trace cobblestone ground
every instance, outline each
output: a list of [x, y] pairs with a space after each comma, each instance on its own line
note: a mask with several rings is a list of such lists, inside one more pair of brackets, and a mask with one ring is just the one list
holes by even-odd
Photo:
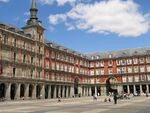
[[61, 102], [57, 102], [57, 99], [45, 100], [34, 100], [14, 101], [10, 101], [0, 102], [0, 113], [107, 113], [105, 112], [110, 113], [150, 113], [150, 97], [134, 97], [130, 99], [126, 100], [118, 100], [118, 102], [116, 105], [112, 102], [104, 102], [104, 97], [98, 97], [98, 99], [97, 101], [92, 99], [92, 97], [86, 97], [82, 98], [75, 98], [65, 99], [61, 99]]

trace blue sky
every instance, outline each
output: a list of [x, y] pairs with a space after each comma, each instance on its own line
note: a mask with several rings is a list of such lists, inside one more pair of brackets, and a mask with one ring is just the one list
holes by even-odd
[[[38, 9], [38, 18], [42, 21], [43, 25], [46, 29], [45, 33], [45, 37], [50, 40], [69, 48], [73, 49], [77, 51], [85, 53], [89, 53], [101, 51], [101, 52], [105, 51], [118, 50], [133, 48], [145, 47], [150, 46], [150, 11], [149, 0], [36, 0]], [[0, 0], [0, 22], [8, 23], [16, 26], [22, 28], [25, 24], [29, 16], [29, 9], [31, 5], [31, 0]]]

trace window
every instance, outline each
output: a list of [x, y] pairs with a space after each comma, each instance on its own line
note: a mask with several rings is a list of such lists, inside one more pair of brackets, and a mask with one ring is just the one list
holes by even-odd
[[146, 57], [146, 62], [149, 63], [150, 63], [150, 57]]
[[112, 60], [109, 60], [108, 63], [109, 66], [112, 66]]
[[132, 59], [127, 59], [127, 63], [128, 65], [132, 64]]
[[16, 68], [13, 68], [13, 76], [15, 77], [16, 72]]
[[133, 77], [132, 76], [128, 76], [128, 82], [133, 82]]
[[104, 75], [104, 69], [100, 69], [101, 76], [102, 75]]
[[150, 75], [147, 75], [147, 80], [150, 81]]
[[100, 61], [100, 66], [103, 67], [104, 65], [104, 61]]
[[94, 75], [94, 70], [91, 70], [90, 73], [90, 75]]
[[123, 76], [122, 78], [122, 82], [127, 82], [127, 80], [126, 76]]
[[108, 74], [113, 74], [112, 68], [109, 68], [108, 70]]
[[15, 38], [14, 40], [14, 45], [16, 48], [16, 44], [17, 40]]
[[16, 61], [16, 53], [14, 51], [14, 61]]
[[33, 64], [33, 57], [31, 57], [31, 64]]
[[150, 72], [150, 65], [147, 65], [147, 72]]
[[8, 42], [8, 38], [6, 34], [3, 34], [4, 40], [4, 44], [7, 44]]
[[23, 63], [25, 63], [26, 57], [26, 55], [23, 55]]
[[144, 66], [140, 66], [140, 72], [145, 72], [145, 70]]
[[144, 58], [142, 58], [144, 57], [140, 58], [140, 63], [144, 63]]
[[138, 64], [138, 59], [136, 58], [134, 58], [133, 61], [134, 64]]
[[132, 73], [132, 67], [130, 67], [132, 66], [128, 67], [128, 73]]
[[120, 60], [116, 60], [116, 64], [119, 65], [120, 65]]
[[137, 82], [139, 82], [139, 76], [137, 75], [134, 76], [134, 81]]
[[90, 65], [90, 67], [94, 67], [94, 62], [91, 62]]
[[126, 60], [124, 59], [122, 60], [121, 61], [121, 65], [126, 65]]
[[96, 75], [100, 75], [100, 70], [98, 69], [96, 69]]
[[138, 71], [138, 66], [134, 66], [134, 72], [137, 73]]
[[141, 79], [141, 81], [146, 81], [146, 75], [140, 75]]

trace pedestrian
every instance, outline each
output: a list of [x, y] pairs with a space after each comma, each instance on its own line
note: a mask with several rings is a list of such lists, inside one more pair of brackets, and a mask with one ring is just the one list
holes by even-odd
[[117, 104], [117, 95], [118, 94], [114, 93], [114, 104]]
[[146, 97], [148, 97], [149, 93], [148, 95], [148, 91], [146, 91]]
[[58, 96], [58, 102], [61, 102], [60, 98], [61, 98], [59, 94]]

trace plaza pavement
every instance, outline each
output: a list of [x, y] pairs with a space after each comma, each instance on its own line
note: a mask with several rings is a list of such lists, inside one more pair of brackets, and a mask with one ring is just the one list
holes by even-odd
[[10, 101], [0, 102], [0, 113], [150, 113], [150, 97], [147, 97], [144, 96], [140, 97], [134, 97], [130, 99], [118, 100], [118, 102], [116, 105], [112, 102], [104, 102], [104, 98], [106, 97], [98, 97], [98, 99], [97, 101], [90, 97], [75, 98], [61, 99], [61, 102], [57, 102], [57, 99], [43, 100], [30, 100], [14, 101]]

